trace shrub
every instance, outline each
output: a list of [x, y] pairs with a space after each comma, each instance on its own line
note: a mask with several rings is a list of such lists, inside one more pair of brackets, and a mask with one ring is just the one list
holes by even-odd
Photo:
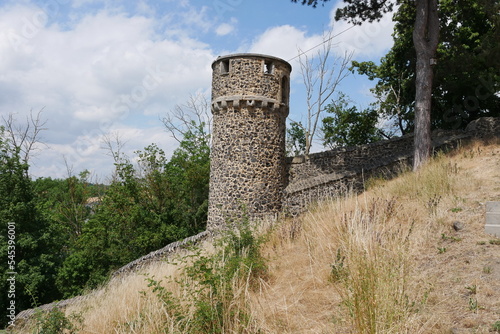
[[55, 306], [54, 308], [47, 312], [39, 311], [36, 314], [36, 326], [33, 332], [35, 334], [59, 334], [63, 333], [70, 334], [77, 333], [80, 329], [82, 320], [80, 316], [74, 314], [66, 317], [65, 313]]
[[179, 279], [166, 278], [180, 287], [181, 293], [177, 295], [170, 291], [154, 278], [147, 278], [149, 286], [159, 299], [167, 311], [170, 323], [169, 328], [173, 327], [183, 333], [217, 333], [234, 332], [239, 333], [254, 332], [252, 318], [248, 303], [246, 292], [256, 286], [261, 278], [266, 277], [267, 273], [266, 261], [260, 253], [260, 246], [264, 239], [256, 236], [247, 219], [227, 230], [215, 244], [215, 253], [206, 255], [199, 250], [194, 254], [183, 258], [179, 261], [184, 265]]

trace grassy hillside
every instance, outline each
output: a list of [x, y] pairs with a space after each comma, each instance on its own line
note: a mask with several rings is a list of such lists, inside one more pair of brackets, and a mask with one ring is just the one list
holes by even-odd
[[[226, 237], [224, 245], [214, 246], [207, 244], [175, 261], [154, 264], [138, 273], [114, 280], [79, 304], [69, 307], [65, 312], [80, 333], [310, 333], [483, 333], [500, 332], [500, 240], [484, 233], [484, 202], [500, 200], [500, 143], [475, 143], [445, 156], [439, 156], [419, 173], [403, 172], [400, 177], [389, 181], [375, 179], [367, 180], [367, 191], [359, 195], [349, 194], [342, 198], [319, 204], [304, 215], [259, 228], [265, 239], [255, 239], [248, 235]], [[31, 328], [17, 331], [32, 333]]]

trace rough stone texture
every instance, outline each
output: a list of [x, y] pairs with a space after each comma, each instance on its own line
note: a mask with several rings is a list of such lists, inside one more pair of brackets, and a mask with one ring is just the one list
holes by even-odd
[[[349, 191], [359, 192], [364, 189], [365, 181], [374, 176], [381, 176], [389, 178], [411, 165], [413, 153], [413, 134], [402, 137], [366, 145], [351, 147], [339, 148], [328, 151], [312, 154], [308, 158], [304, 157], [289, 158], [287, 164], [289, 183], [284, 192], [283, 206], [287, 213], [294, 215], [304, 211], [312, 203], [332, 197], [336, 197]], [[433, 146], [435, 151], [450, 149], [459, 145], [461, 141], [469, 140], [473, 134], [462, 131], [440, 131], [433, 134]]]
[[33, 316], [38, 311], [47, 312], [55, 308], [63, 309], [69, 305], [72, 305], [78, 302], [80, 302], [93, 296], [93, 293], [82, 296], [78, 296], [68, 299], [47, 304], [41, 306], [36, 308], [23, 310], [16, 315], [15, 322], [15, 327], [21, 326], [23, 322]]
[[154, 251], [131, 262], [115, 271], [112, 275], [112, 277], [116, 277], [126, 273], [136, 271], [140, 268], [152, 262], [160, 260], [166, 258], [171, 255], [177, 253], [181, 250], [186, 249], [186, 248], [197, 244], [209, 238], [211, 235], [208, 231], [204, 231], [192, 236], [184, 239], [180, 241], [173, 242], [162, 248], [158, 250]]
[[452, 225], [452, 226], [455, 231], [459, 231], [463, 230], [465, 226], [464, 223], [463, 223], [459, 221], [454, 221]]
[[236, 54], [218, 58], [212, 65], [213, 72], [212, 89], [212, 108], [213, 118], [210, 185], [208, 217], [208, 230], [214, 230], [222, 227], [228, 222], [246, 215], [251, 219], [265, 219], [281, 213], [283, 193], [286, 183], [285, 135], [286, 127], [286, 118], [289, 112], [289, 81], [291, 66], [282, 59], [269, 56], [253, 54]]
[[484, 117], [475, 120], [469, 123], [466, 129], [467, 132], [472, 133], [476, 137], [500, 136], [500, 118], [496, 117]]

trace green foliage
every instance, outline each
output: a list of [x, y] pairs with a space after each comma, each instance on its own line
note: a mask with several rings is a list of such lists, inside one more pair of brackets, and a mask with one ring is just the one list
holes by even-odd
[[[113, 151], [115, 162], [115, 173], [109, 186], [94, 184], [88, 171], [63, 179], [42, 178], [32, 181], [29, 176], [27, 161], [21, 157], [21, 148], [15, 146], [4, 128], [0, 126], [0, 250], [4, 260], [0, 262], [1, 277], [0, 288], [4, 291], [9, 291], [8, 272], [16, 271], [15, 296], [5, 293], [0, 295], [0, 307], [6, 309], [10, 300], [15, 299], [16, 312], [32, 307], [29, 291], [42, 304], [77, 295], [87, 288], [93, 288], [104, 282], [112, 271], [139, 257], [173, 242], [205, 230], [208, 206], [208, 191], [210, 164], [209, 136], [205, 131], [205, 123], [197, 124], [192, 122], [169, 162], [164, 153], [155, 143], [136, 153], [136, 164], [128, 157]], [[15, 253], [8, 259], [9, 242], [7, 230], [10, 225], [15, 225]], [[3, 317], [0, 321], [0, 326], [5, 326], [9, 318]], [[15, 266], [8, 268], [9, 262], [15, 261]]]
[[391, 0], [344, 0], [343, 2], [348, 5], [343, 8], [337, 9], [335, 16], [336, 21], [343, 19], [347, 20], [352, 23], [360, 25], [362, 22], [367, 21], [369, 22], [378, 21], [382, 18], [385, 13], [392, 11], [394, 6], [395, 2]]
[[210, 150], [209, 143], [210, 137], [205, 131], [206, 125], [202, 122], [198, 125], [192, 122], [190, 130], [184, 133], [184, 139], [181, 141], [180, 146], [174, 153], [167, 166], [167, 175], [172, 184], [172, 191], [173, 199], [175, 204], [173, 213], [175, 220], [188, 229], [188, 234], [194, 234], [204, 229], [207, 218], [210, 169]]
[[453, 236], [448, 236], [444, 233], [442, 233], [441, 236], [442, 240], [449, 240], [453, 242], [458, 242], [462, 241], [462, 238], [457, 237]]
[[301, 155], [305, 153], [306, 145], [306, 135], [304, 126], [300, 122], [296, 122], [292, 121], [289, 128], [287, 128], [286, 150], [288, 156], [296, 156]]
[[37, 198], [37, 207], [47, 220], [64, 235], [66, 246], [67, 247], [75, 242], [77, 238], [81, 235], [84, 223], [89, 219], [93, 212], [93, 205], [97, 203], [88, 203], [89, 199], [101, 197], [105, 190], [105, 186], [90, 183], [90, 171], [82, 171], [78, 177], [72, 176], [65, 179], [39, 178], [33, 182], [34, 191]]
[[331, 279], [333, 282], [337, 282], [343, 280], [341, 279], [345, 279], [346, 274], [345, 261], [345, 256], [343, 256], [341, 251], [339, 248], [337, 251], [335, 262], [330, 266], [332, 267], [331, 272]]
[[444, 254], [447, 250], [447, 248], [445, 247], [438, 247], [437, 250], [438, 248], [438, 253], [440, 254]]
[[[308, 5], [314, 7], [315, 7], [320, 3], [328, 2], [330, 0], [302, 0], [301, 3], [303, 5]], [[295, 3], [299, 2], [299, 0], [290, 0]]]
[[473, 297], [469, 297], [469, 310], [474, 311], [472, 312], [477, 313], [480, 307], [478, 304], [477, 298]]
[[495, 321], [497, 322], [493, 323], [492, 327], [492, 331], [500, 332], [500, 321]]
[[205, 229], [208, 209], [209, 155], [208, 137], [204, 132], [205, 124], [192, 124], [191, 129], [184, 134], [184, 139], [169, 161], [166, 157], [164, 151], [153, 143], [141, 151], [137, 151], [137, 167], [126, 156], [115, 154], [115, 177], [101, 198], [94, 214], [84, 221], [81, 232], [58, 273], [57, 287], [68, 297], [78, 294], [85, 288], [94, 288], [105, 280], [112, 271], [139, 257], [173, 242], [195, 234]]
[[[60, 296], [54, 285], [56, 271], [61, 261], [60, 253], [56, 251], [61, 237], [58, 232], [44, 217], [38, 210], [31, 180], [28, 175], [28, 165], [20, 156], [20, 148], [7, 138], [3, 127], [0, 128], [0, 251], [2, 258], [0, 265], [0, 289], [5, 292], [0, 295], [0, 307], [6, 310], [9, 300], [15, 300], [16, 312], [31, 306], [30, 298], [27, 291], [37, 295], [40, 302], [48, 302]], [[15, 291], [7, 293], [9, 290], [7, 278], [15, 277]], [[8, 237], [8, 232], [9, 225], [14, 227], [15, 237], [15, 245]], [[3, 316], [0, 320], [0, 326], [5, 325], [8, 318]], [[16, 274], [9, 274], [9, 272], [16, 272]]]
[[474, 285], [464, 287], [469, 291], [470, 294], [476, 295], [477, 293], [477, 285], [474, 284]]
[[36, 322], [36, 327], [33, 331], [33, 334], [69, 334], [78, 333], [81, 328], [82, 318], [74, 314], [69, 317], [66, 317], [65, 313], [55, 306], [49, 312], [39, 311], [35, 314]]
[[321, 129], [324, 137], [323, 142], [324, 146], [332, 148], [340, 146], [348, 146], [365, 144], [374, 142], [382, 139], [379, 131], [376, 126], [378, 121], [378, 113], [374, 110], [369, 109], [358, 112], [357, 107], [353, 106], [349, 106], [349, 102], [344, 94], [339, 94], [338, 100], [329, 105], [326, 111], [333, 116], [327, 116], [322, 120], [323, 124]]
[[[498, 40], [500, 19], [494, 13], [498, 13], [499, 3], [483, 0], [446, 0], [439, 2], [440, 34], [440, 41], [437, 52], [437, 63], [433, 82], [431, 124], [433, 128], [453, 129], [463, 128], [472, 120], [485, 116], [498, 116], [500, 112], [500, 99], [495, 93], [500, 90], [500, 74], [498, 70], [500, 63]], [[394, 30], [394, 46], [381, 60], [379, 66], [372, 62], [353, 62], [352, 70], [356, 69], [358, 73], [367, 75], [369, 79], [378, 81], [372, 91], [378, 98], [377, 107], [384, 116], [393, 117], [396, 126], [403, 134], [413, 131], [415, 87], [416, 55], [413, 44], [413, 29], [416, 15], [414, 1], [400, 0], [398, 9], [393, 19], [396, 23]]]
[[182, 297], [176, 297], [156, 280], [148, 277], [148, 285], [161, 301], [181, 333], [212, 333], [241, 332], [243, 328], [247, 330], [251, 325], [247, 305], [241, 293], [242, 287], [251, 288], [256, 284], [259, 279], [265, 277], [267, 273], [266, 262], [260, 252], [260, 245], [264, 239], [256, 237], [247, 220], [226, 231], [223, 237], [215, 243], [216, 251], [213, 255], [205, 255], [199, 251], [193, 255], [180, 260], [185, 265], [181, 278], [170, 282], [180, 285], [182, 292]]

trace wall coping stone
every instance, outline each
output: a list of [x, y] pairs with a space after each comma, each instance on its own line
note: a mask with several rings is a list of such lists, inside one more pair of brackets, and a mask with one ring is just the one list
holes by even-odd
[[485, 204], [486, 215], [485, 232], [486, 233], [500, 238], [500, 201], [490, 201]]
[[285, 60], [281, 58], [264, 54], [254, 53], [235, 53], [217, 57], [217, 59], [216, 60], [212, 62], [211, 68], [214, 70], [214, 65], [219, 62], [226, 59], [239, 58], [250, 58], [265, 59], [274, 60], [285, 64], [289, 67], [288, 69], [290, 73], [292, 70], [292, 66]]

